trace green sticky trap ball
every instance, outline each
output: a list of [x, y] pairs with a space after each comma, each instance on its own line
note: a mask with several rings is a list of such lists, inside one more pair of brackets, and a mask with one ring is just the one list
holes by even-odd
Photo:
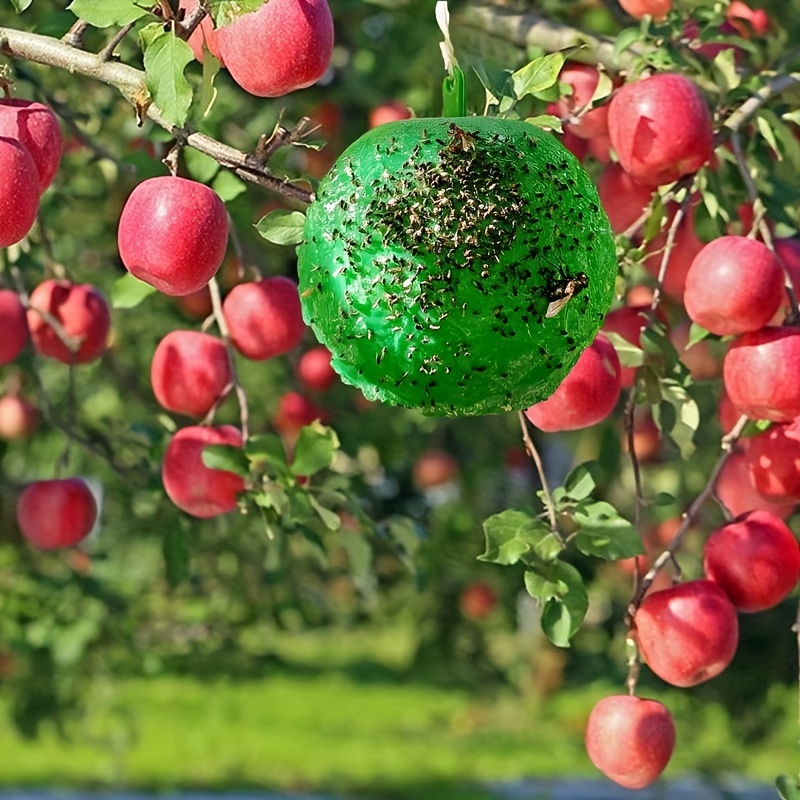
[[594, 186], [574, 156], [551, 135], [522, 121], [470, 117], [407, 120], [378, 126], [349, 147], [321, 183], [317, 197], [307, 212], [304, 243], [299, 249], [299, 279], [304, 318], [332, 354], [332, 364], [344, 381], [360, 388], [367, 397], [440, 415], [478, 415], [525, 408], [550, 396], [594, 338], [612, 302], [617, 268], [613, 236]]

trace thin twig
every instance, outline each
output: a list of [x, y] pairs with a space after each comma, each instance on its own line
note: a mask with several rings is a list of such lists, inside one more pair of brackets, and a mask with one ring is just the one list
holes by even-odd
[[131, 22], [120, 28], [117, 32], [109, 41], [98, 53], [98, 58], [102, 61], [110, 61], [114, 56], [114, 51], [116, 48], [134, 27], [135, 23]]
[[89, 24], [79, 18], [70, 28], [61, 40], [65, 44], [74, 48], [81, 48], [83, 44], [83, 38], [89, 27]]
[[722, 136], [726, 133], [740, 130], [762, 106], [788, 89], [800, 85], [800, 74], [793, 73], [776, 75], [768, 80], [766, 84], [727, 118], [723, 125], [719, 135]]

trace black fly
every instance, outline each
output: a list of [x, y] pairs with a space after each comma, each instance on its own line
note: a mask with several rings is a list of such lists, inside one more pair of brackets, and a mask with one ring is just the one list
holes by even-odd
[[558, 269], [559, 275], [558, 279], [553, 281], [548, 288], [547, 297], [550, 301], [544, 318], [552, 318], [558, 315], [572, 298], [589, 286], [589, 280], [587, 275], [581, 272], [572, 277], [565, 275], [563, 267]]

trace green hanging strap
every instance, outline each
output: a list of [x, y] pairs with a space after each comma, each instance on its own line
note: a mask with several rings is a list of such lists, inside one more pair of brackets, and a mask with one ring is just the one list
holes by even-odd
[[466, 116], [466, 86], [464, 73], [458, 66], [454, 66], [451, 74], [446, 76], [443, 82], [443, 111], [442, 116], [447, 117], [462, 117]]

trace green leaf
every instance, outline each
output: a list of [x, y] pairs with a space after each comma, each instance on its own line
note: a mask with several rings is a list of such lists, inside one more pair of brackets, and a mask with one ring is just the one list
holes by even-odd
[[781, 118], [789, 122], [795, 123], [796, 125], [800, 126], [800, 110], [792, 110], [781, 115]]
[[559, 73], [565, 61], [565, 54], [558, 52], [536, 58], [512, 74], [511, 79], [516, 98], [520, 99], [529, 94], [542, 91], [551, 87], [557, 82]]
[[302, 427], [295, 447], [294, 456], [291, 466], [291, 470], [294, 475], [311, 476], [332, 465], [335, 453], [339, 447], [339, 440], [334, 430], [325, 426], [318, 422]]
[[357, 533], [345, 531], [340, 535], [340, 541], [347, 554], [351, 569], [355, 576], [362, 576], [368, 574], [372, 566], [373, 554], [372, 546], [365, 538]]
[[587, 555], [599, 557], [609, 561], [641, 555], [645, 552], [641, 539], [635, 527], [627, 520], [620, 516], [614, 507], [605, 502], [595, 502], [584, 506], [573, 514], [573, 518], [579, 530], [575, 538], [576, 545], [581, 552]]
[[305, 220], [305, 216], [301, 211], [275, 210], [262, 217], [255, 226], [262, 237], [275, 244], [282, 245], [295, 245], [303, 242]]
[[186, 581], [190, 576], [190, 548], [186, 529], [181, 525], [174, 525], [167, 528], [162, 545], [162, 551], [165, 563], [166, 575], [168, 583], [173, 588]]
[[188, 44], [157, 23], [146, 27], [140, 33], [140, 42], [144, 51], [145, 83], [154, 102], [168, 122], [182, 127], [186, 122], [193, 95], [192, 89], [184, 73], [185, 67], [195, 57]]
[[207, 468], [228, 471], [246, 478], [249, 474], [249, 463], [243, 449], [232, 445], [208, 445], [203, 448], [202, 459], [203, 463]]
[[204, 40], [203, 45], [204, 51], [201, 89], [196, 108], [201, 119], [205, 119], [210, 113], [217, 96], [217, 91], [215, 87], [215, 79], [221, 68], [221, 63], [208, 49]]
[[149, 14], [149, 7], [145, 4], [140, 3], [135, 0], [74, 0], [67, 8], [78, 17], [94, 27], [103, 28], [113, 26], [123, 26], [135, 21]]
[[685, 348], [687, 350], [699, 342], [713, 335], [709, 331], [692, 321], [690, 328], [690, 333], [688, 342]]
[[623, 52], [629, 48], [633, 44], [642, 38], [642, 33], [639, 27], [634, 28], [625, 28], [616, 35], [613, 48], [613, 60], [618, 63]]
[[778, 146], [773, 130], [770, 124], [763, 115], [759, 115], [756, 119], [757, 126], [759, 131], [768, 144], [774, 151], [778, 161], [782, 161], [783, 157], [782, 153]]
[[662, 380], [660, 385], [662, 396], [662, 402], [653, 408], [654, 419], [660, 430], [674, 441], [684, 459], [689, 458], [695, 451], [694, 436], [700, 421], [700, 414], [697, 404], [684, 387], [674, 380]]
[[228, 24], [229, 24], [242, 14], [258, 11], [264, 3], [264, 0], [210, 0], [210, 7], [215, 29]]
[[720, 76], [722, 80], [720, 82], [726, 93], [735, 89], [741, 84], [741, 76], [739, 72], [735, 61], [736, 51], [732, 48], [725, 48], [719, 52], [712, 62], [712, 67]]
[[596, 485], [595, 481], [589, 469], [589, 463], [577, 465], [565, 479], [563, 487], [567, 496], [575, 500], [582, 500], [590, 496]]
[[[263, 509], [274, 509], [279, 516], [283, 516], [289, 509], [290, 505], [289, 497], [284, 489], [275, 483], [268, 483], [258, 492], [252, 496], [253, 502], [259, 507]], [[275, 538], [271, 534], [270, 538]]]
[[524, 581], [528, 594], [544, 603], [541, 622], [543, 630], [552, 643], [560, 647], [568, 647], [570, 639], [579, 629], [588, 608], [588, 594], [581, 575], [573, 566], [562, 561], [555, 561], [536, 565], [525, 573]]
[[267, 462], [279, 467], [287, 468], [287, 460], [284, 446], [280, 437], [274, 434], [260, 434], [249, 438], [245, 446], [244, 452], [248, 459], [253, 462]]
[[192, 148], [187, 147], [182, 152], [188, 172], [194, 180], [203, 183], [208, 183], [216, 175], [220, 168], [218, 163], [211, 157]]
[[539, 545], [543, 545], [552, 534], [546, 523], [527, 511], [509, 509], [492, 516], [483, 523], [483, 527], [486, 541], [486, 550], [482, 555], [478, 556], [479, 560], [504, 565], [510, 565], [518, 562], [525, 556], [533, 553], [539, 555], [536, 549]]
[[136, 278], [129, 273], [116, 280], [111, 291], [111, 300], [112, 308], [117, 309], [128, 309], [136, 307], [147, 297], [154, 293], [157, 290], [152, 286]]
[[537, 116], [525, 118], [525, 121], [529, 124], [547, 130], [552, 130], [563, 134], [563, 130], [561, 122], [559, 118], [550, 114], [543, 114]]
[[477, 63], [473, 68], [487, 92], [488, 92], [495, 101], [493, 104], [498, 104], [503, 97], [509, 97], [513, 98], [514, 94], [513, 84], [511, 79], [512, 71], [510, 70], [489, 69], [483, 63]]
[[228, 202], [234, 199], [247, 190], [245, 182], [228, 170], [222, 170], [217, 175], [212, 183], [212, 187], [224, 202]]
[[779, 776], [776, 780], [775, 784], [778, 792], [782, 800], [800, 800], [800, 782], [795, 778], [785, 774]]
[[333, 531], [339, 530], [341, 526], [341, 519], [339, 515], [329, 509], [325, 508], [313, 495], [309, 493], [308, 498], [311, 505], [322, 521], [326, 528]]
[[640, 367], [644, 362], [644, 351], [640, 348], [625, 339], [618, 333], [611, 331], [603, 331], [603, 335], [610, 341], [617, 353], [620, 360], [621, 365], [625, 367]]
[[11, 0], [12, 5], [17, 13], [21, 13], [27, 9], [31, 4], [34, 0]]

